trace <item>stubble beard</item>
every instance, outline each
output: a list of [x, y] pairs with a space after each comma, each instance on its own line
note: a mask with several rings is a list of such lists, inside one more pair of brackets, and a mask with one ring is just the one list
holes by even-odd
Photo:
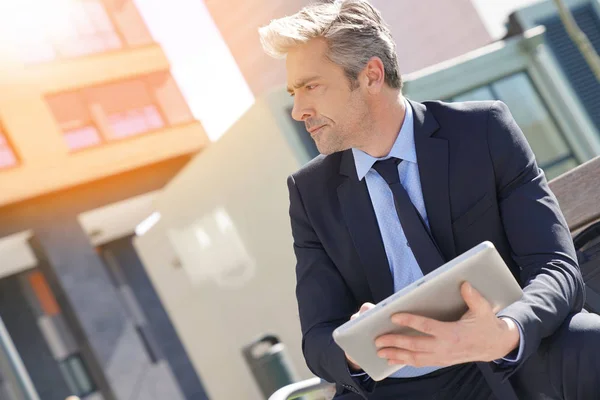
[[339, 132], [333, 131], [331, 127], [326, 127], [327, 131], [320, 134], [322, 135], [314, 138], [315, 143], [320, 154], [329, 155], [341, 151], [348, 149], [351, 146], [347, 146], [344, 139]]

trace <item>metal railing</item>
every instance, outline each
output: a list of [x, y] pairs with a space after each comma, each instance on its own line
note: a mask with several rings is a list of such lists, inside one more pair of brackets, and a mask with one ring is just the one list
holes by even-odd
[[292, 400], [309, 394], [313, 394], [319, 391], [333, 391], [335, 387], [335, 384], [327, 382], [317, 377], [288, 385], [278, 390], [269, 397], [269, 400]]

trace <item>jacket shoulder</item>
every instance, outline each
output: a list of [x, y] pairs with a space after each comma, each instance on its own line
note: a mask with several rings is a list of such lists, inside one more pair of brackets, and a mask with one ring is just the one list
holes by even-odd
[[316, 183], [320, 181], [327, 180], [329, 176], [339, 173], [341, 159], [343, 152], [338, 152], [330, 155], [320, 155], [314, 158], [291, 175], [292, 178], [296, 183], [301, 182], [311, 182]]
[[472, 101], [458, 102], [426, 101], [422, 103], [436, 118], [438, 117], [442, 119], [461, 117], [473, 117], [478, 115], [487, 116], [496, 103], [501, 103], [498, 101], [493, 100], [491, 101]]
[[486, 138], [490, 121], [490, 116], [494, 115], [494, 110], [501, 110], [505, 105], [499, 101], [474, 101], [450, 103], [439, 101], [428, 101], [422, 103], [437, 122], [441, 129], [437, 133], [438, 136], [453, 140], [460, 140], [464, 139], [471, 140], [475, 137]]

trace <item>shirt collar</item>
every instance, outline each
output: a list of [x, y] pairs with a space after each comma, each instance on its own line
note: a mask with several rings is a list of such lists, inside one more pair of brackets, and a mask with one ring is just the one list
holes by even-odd
[[357, 174], [359, 181], [363, 179], [376, 161], [387, 159], [393, 157], [401, 159], [408, 162], [417, 163], [416, 151], [414, 141], [414, 132], [413, 111], [409, 102], [404, 98], [406, 114], [400, 131], [388, 155], [380, 158], [376, 158], [358, 149], [352, 148]]

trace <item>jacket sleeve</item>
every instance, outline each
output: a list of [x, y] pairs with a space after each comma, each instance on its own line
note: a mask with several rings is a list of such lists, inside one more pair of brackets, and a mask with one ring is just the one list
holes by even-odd
[[306, 211], [299, 191], [293, 176], [289, 176], [288, 183], [290, 202], [290, 214], [295, 253], [297, 258], [296, 273], [296, 291], [302, 334], [302, 349], [308, 367], [316, 375], [329, 382], [335, 383], [366, 398], [366, 394], [372, 392], [375, 385], [374, 381], [351, 376], [344, 352], [333, 340], [332, 333], [339, 326], [349, 320], [351, 315], [357, 311], [359, 306], [339, 272], [323, 247], [312, 226]]
[[524, 294], [523, 298], [505, 309], [500, 316], [512, 317], [520, 326], [524, 343], [523, 354], [520, 362], [505, 369], [505, 379], [513, 374], [538, 348], [542, 339], [552, 334], [570, 313], [581, 311], [584, 303], [584, 286], [571, 235], [556, 198], [550, 190], [543, 171], [537, 167], [534, 155], [521, 130], [512, 117], [506, 105], [498, 101], [491, 106], [488, 117], [488, 145], [494, 171], [500, 212], [506, 235], [511, 248], [512, 257], [519, 267]]

